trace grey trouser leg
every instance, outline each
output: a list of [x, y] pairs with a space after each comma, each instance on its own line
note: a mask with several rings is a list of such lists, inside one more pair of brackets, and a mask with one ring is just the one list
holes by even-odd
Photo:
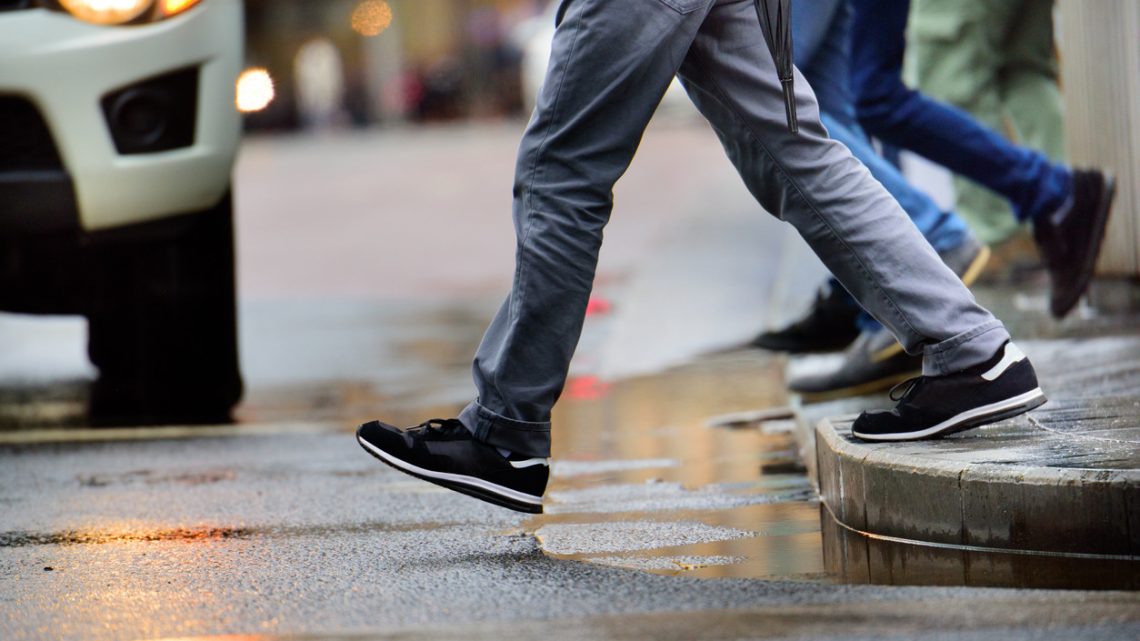
[[977, 303], [958, 277], [943, 264], [897, 203], [843, 145], [829, 139], [820, 121], [814, 94], [797, 71], [796, 83], [801, 132], [793, 136], [787, 129], [780, 98], [781, 91], [750, 0], [719, 0], [707, 17], [679, 72], [695, 104], [711, 123], [750, 191], [769, 212], [792, 224], [862, 306], [895, 334], [910, 354], [924, 352], [924, 375], [940, 375], [956, 372], [989, 359], [1009, 337], [1001, 323]]
[[604, 229], [612, 208], [612, 187], [629, 165], [646, 126], [681, 63], [712, 0], [563, 0], [549, 67], [534, 114], [521, 143], [514, 185], [514, 220], [517, 237], [516, 268], [512, 292], [492, 322], [475, 357], [473, 371], [479, 397], [458, 417], [480, 440], [530, 456], [549, 456], [550, 411], [563, 388], [569, 364], [580, 335]]
[[1009, 336], [999, 322], [977, 304], [958, 278], [941, 262], [897, 204], [845, 147], [826, 138], [811, 89], [797, 76], [800, 134], [787, 132], [778, 81], [750, 0], [564, 0], [562, 21], [556, 31], [550, 68], [533, 118], [522, 141], [516, 173], [514, 215], [518, 243], [513, 290], [485, 334], [472, 368], [480, 396], [459, 417], [484, 442], [531, 456], [550, 455], [550, 411], [561, 392], [581, 330], [604, 228], [612, 208], [612, 186], [628, 167], [648, 121], [675, 73], [679, 70], [696, 104], [712, 123], [748, 187], [766, 209], [797, 227], [842, 284], [914, 354], [925, 348], [925, 373], [943, 375], [987, 360]]

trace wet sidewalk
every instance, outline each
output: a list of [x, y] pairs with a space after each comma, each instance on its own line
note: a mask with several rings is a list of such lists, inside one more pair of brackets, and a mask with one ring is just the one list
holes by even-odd
[[1096, 338], [1053, 338], [1018, 342], [1035, 364], [1050, 403], [1028, 415], [933, 441], [910, 443], [864, 443], [850, 436], [850, 421], [859, 409], [889, 406], [884, 397], [866, 397], [798, 407], [798, 441], [821, 495], [825, 565], [831, 573], [847, 581], [865, 583], [1132, 589], [1140, 587], [1140, 335], [1115, 335]]

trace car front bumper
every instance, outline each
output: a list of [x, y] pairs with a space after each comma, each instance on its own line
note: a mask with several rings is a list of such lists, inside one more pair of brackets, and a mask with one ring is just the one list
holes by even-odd
[[[204, 0], [199, 6], [178, 17], [147, 25], [111, 27], [86, 24], [61, 13], [40, 9], [0, 12], [0, 94], [22, 98], [32, 103], [43, 117], [73, 189], [78, 226], [82, 231], [97, 231], [210, 208], [226, 194], [240, 137], [241, 119], [234, 106], [235, 81], [243, 59], [242, 9], [240, 0]], [[117, 91], [176, 70], [189, 68], [198, 69], [194, 134], [188, 145], [152, 153], [119, 153], [102, 100]], [[44, 172], [23, 172], [29, 180], [18, 186], [25, 207], [37, 181], [49, 185]], [[9, 166], [7, 175], [0, 174], [0, 183], [20, 183], [21, 172]], [[30, 232], [43, 225], [36, 224], [34, 211], [22, 215]], [[44, 197], [45, 207], [68, 201]]]

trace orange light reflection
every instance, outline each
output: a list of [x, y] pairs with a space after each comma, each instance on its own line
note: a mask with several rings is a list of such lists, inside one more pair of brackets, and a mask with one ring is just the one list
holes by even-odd
[[354, 31], [365, 37], [372, 37], [383, 33], [391, 24], [393, 17], [392, 9], [384, 0], [363, 0], [354, 10], [351, 17], [351, 25]]
[[173, 16], [183, 12], [199, 3], [200, 0], [162, 0], [161, 5], [161, 9], [164, 16]]

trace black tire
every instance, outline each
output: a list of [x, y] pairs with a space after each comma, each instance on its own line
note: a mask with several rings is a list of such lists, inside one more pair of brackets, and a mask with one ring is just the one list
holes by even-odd
[[232, 409], [241, 398], [243, 386], [238, 363], [232, 199], [229, 193], [210, 210], [134, 227], [94, 240], [84, 251], [89, 281], [87, 313], [90, 330], [88, 352], [100, 375], [90, 391], [90, 417], [93, 425], [200, 424], [230, 422]]

